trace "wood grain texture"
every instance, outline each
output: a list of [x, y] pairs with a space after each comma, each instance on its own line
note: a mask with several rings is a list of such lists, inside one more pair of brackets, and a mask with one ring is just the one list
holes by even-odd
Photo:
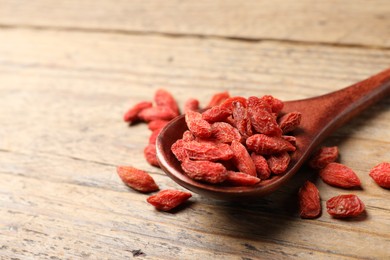
[[[187, 205], [173, 213], [156, 212], [146, 201], [147, 195], [134, 192], [121, 183], [115, 172], [115, 165], [130, 164], [149, 171], [161, 188], [180, 188], [159, 169], [149, 166], [143, 158], [142, 150], [147, 143], [150, 132], [144, 123], [129, 127], [122, 121], [122, 113], [134, 103], [143, 100], [151, 100], [156, 89], [164, 87], [173, 93], [182, 107], [187, 98], [196, 97], [205, 105], [212, 93], [227, 90], [233, 95], [254, 95], [271, 94], [285, 100], [305, 98], [330, 92], [360, 80], [390, 66], [390, 50], [288, 43], [270, 41], [252, 42], [192, 37], [179, 37], [42, 29], [2, 28], [0, 32], [0, 199], [0, 258], [43, 259], [293, 259], [389, 259], [390, 229], [389, 191], [378, 187], [367, 175], [370, 168], [382, 161], [390, 161], [390, 99], [385, 99], [336, 132], [323, 144], [340, 146], [341, 162], [354, 169], [362, 181], [363, 189], [349, 191], [330, 187], [317, 178], [315, 172], [305, 168], [285, 187], [274, 194], [254, 202], [233, 203], [206, 199], [195, 194]], [[296, 205], [296, 191], [307, 177], [319, 186], [323, 206], [330, 197], [344, 193], [356, 193], [367, 206], [366, 214], [356, 219], [346, 220], [334, 220], [324, 211], [321, 217], [315, 220], [300, 220]]]
[[39, 0], [24, 2], [8, 0], [0, 0], [0, 25], [7, 26], [23, 26], [77, 28], [129, 32], [150, 33], [165, 33], [177, 35], [188, 35], [228, 37], [248, 39], [268, 39], [326, 43], [331, 44], [346, 44], [382, 47], [390, 47], [390, 7], [387, 0], [363, 1], [350, 0], [312, 1], [308, 0], [240, 1], [236, 0], [196, 1], [182, 1], [178, 0], [162, 1], [139, 0], [135, 1], [120, 1], [98, 0], [94, 1], [82, 0], [53, 1], [47, 0]]

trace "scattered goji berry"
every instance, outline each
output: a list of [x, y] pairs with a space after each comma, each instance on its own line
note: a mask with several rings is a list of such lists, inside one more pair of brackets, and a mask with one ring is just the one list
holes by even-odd
[[147, 108], [151, 108], [152, 106], [152, 102], [144, 101], [143, 101], [136, 104], [131, 108], [124, 114], [123, 118], [125, 122], [133, 123], [139, 120], [140, 119], [139, 114], [141, 111]]
[[246, 142], [247, 148], [252, 151], [254, 151], [259, 154], [266, 155], [284, 152], [291, 152], [296, 150], [296, 149], [291, 143], [280, 137], [275, 137], [269, 136], [262, 134], [256, 134], [251, 136], [246, 140]]
[[256, 169], [257, 175], [260, 179], [264, 180], [269, 178], [271, 174], [271, 171], [268, 165], [267, 161], [264, 156], [257, 154], [253, 152], [251, 155], [251, 157], [254, 163]]
[[148, 124], [148, 129], [152, 131], [159, 129], [161, 129], [166, 126], [169, 122], [168, 120], [163, 120], [159, 119], [159, 120], [150, 121]]
[[299, 125], [301, 121], [302, 114], [299, 112], [290, 112], [280, 117], [279, 121], [279, 125], [282, 130], [283, 134], [285, 134], [291, 132], [296, 129]]
[[208, 161], [194, 161], [189, 159], [182, 162], [181, 166], [184, 172], [191, 178], [195, 180], [200, 181], [211, 183], [220, 183], [226, 180], [227, 176], [227, 172], [225, 167], [221, 163]]
[[230, 146], [232, 151], [233, 151], [234, 157], [233, 155], [232, 160], [234, 164], [240, 172], [253, 176], [257, 176], [256, 169], [256, 168], [252, 159], [244, 145], [237, 141], [233, 141]]
[[280, 174], [284, 173], [287, 169], [290, 162], [290, 155], [286, 152], [281, 152], [281, 153], [270, 155], [268, 159], [267, 158], [267, 162], [272, 173], [279, 175]]
[[384, 188], [390, 189], [390, 163], [386, 162], [382, 162], [374, 167], [370, 170], [369, 175], [378, 185]]
[[318, 169], [318, 170], [323, 168], [328, 164], [336, 161], [339, 155], [338, 149], [337, 145], [332, 147], [321, 147], [313, 156], [309, 161], [309, 166], [314, 169]]
[[159, 163], [157, 159], [156, 152], [156, 145], [154, 144], [150, 144], [146, 146], [144, 150], [144, 154], [145, 158], [149, 164], [156, 167], [160, 167]]
[[147, 198], [147, 202], [154, 206], [157, 210], [164, 211], [169, 211], [177, 207], [185, 202], [190, 198], [192, 197], [192, 194], [188, 192], [170, 189], [166, 189], [159, 192]]
[[353, 194], [347, 194], [345, 195], [341, 195], [334, 197], [333, 197], [326, 202], [327, 211], [332, 217], [339, 218], [354, 217], [359, 215], [364, 211], [365, 207], [364, 203], [357, 196]]
[[202, 114], [189, 110], [185, 115], [185, 120], [190, 131], [196, 136], [202, 138], [206, 138], [211, 136], [211, 125], [207, 121], [202, 118]]
[[117, 168], [117, 172], [122, 181], [128, 186], [134, 189], [135, 190], [146, 193], [148, 192], [152, 192], [158, 190], [159, 188], [152, 177], [146, 172], [142, 170], [135, 168], [131, 166], [118, 166]]
[[155, 144], [158, 136], [160, 133], [162, 129], [157, 129], [155, 130], [151, 133], [151, 134], [149, 138], [149, 144]]
[[303, 186], [299, 189], [299, 197], [300, 213], [300, 217], [303, 218], [314, 218], [318, 217], [321, 213], [321, 207], [320, 196], [319, 192], [317, 188], [312, 182], [308, 181], [306, 181]]
[[174, 112], [175, 117], [179, 115], [180, 113], [176, 100], [174, 98], [171, 93], [163, 89], [158, 89], [155, 93], [154, 100], [157, 106], [167, 107], [171, 109], [170, 110]]
[[210, 161], [227, 160], [231, 159], [233, 156], [233, 152], [228, 144], [221, 143], [205, 142], [189, 141], [184, 143], [183, 147], [190, 158], [194, 160], [206, 160]]
[[217, 93], [213, 95], [207, 106], [208, 107], [212, 107], [218, 105], [219, 105], [225, 101], [226, 99], [230, 97], [229, 93], [226, 91], [218, 93]]
[[342, 164], [333, 162], [328, 164], [322, 169], [321, 169], [319, 174], [322, 180], [326, 183], [333, 186], [344, 188], [354, 188], [359, 187], [361, 186], [361, 182], [360, 180], [354, 171], [348, 167]]
[[235, 186], [251, 186], [256, 184], [260, 182], [260, 179], [254, 176], [246, 174], [246, 173], [231, 171], [227, 171], [227, 177], [225, 181], [227, 184]]
[[184, 105], [184, 113], [185, 113], [189, 110], [194, 111], [198, 111], [200, 107], [199, 106], [199, 100], [193, 98], [189, 98], [189, 100], [188, 98]]
[[175, 112], [170, 108], [166, 106], [155, 106], [157, 107], [152, 107], [144, 109], [138, 114], [139, 118], [146, 122], [154, 121], [155, 120], [170, 120], [176, 117], [177, 116]]

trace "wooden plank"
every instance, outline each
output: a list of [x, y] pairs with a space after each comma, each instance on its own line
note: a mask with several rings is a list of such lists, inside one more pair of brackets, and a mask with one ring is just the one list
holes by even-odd
[[[232, 206], [226, 208], [219, 206], [219, 210], [213, 206], [201, 205], [193, 202], [187, 209], [174, 214], [154, 212], [151, 208], [145, 205], [145, 195], [141, 194], [116, 192], [105, 190], [59, 183], [50, 183], [44, 180], [37, 180], [6, 175], [2, 174], [1, 183], [10, 183], [9, 188], [2, 191], [8, 195], [2, 202], [7, 214], [1, 217], [7, 228], [14, 227], [6, 233], [11, 239], [18, 236], [19, 230], [26, 235], [29, 231], [34, 234], [28, 237], [31, 248], [40, 242], [58, 236], [65, 237], [72, 242], [76, 239], [82, 242], [74, 250], [95, 254], [107, 249], [103, 248], [94, 252], [88, 248], [89, 243], [122, 251], [124, 245], [130, 245], [136, 235], [137, 246], [144, 246], [145, 241], [152, 239], [157, 247], [178, 248], [169, 252], [149, 249], [146, 253], [154, 257], [171, 255], [175, 260], [185, 256], [210, 256], [213, 251], [216, 256], [271, 257], [284, 254], [285, 259], [290, 257], [299, 259], [300, 255], [293, 255], [298, 251], [302, 252], [302, 257], [312, 254], [322, 259], [329, 253], [338, 257], [384, 257], [388, 253], [384, 250], [382, 241], [389, 241], [388, 229], [382, 230], [380, 234], [349, 228], [336, 228], [336, 226], [355, 226], [350, 223], [325, 225], [320, 221], [311, 221], [279, 218], [278, 222], [266, 212], [252, 210], [248, 211]], [[366, 241], [371, 248], [355, 249], [363, 233]], [[55, 239], [52, 243], [56, 246], [63, 244]], [[38, 253], [45, 252], [37, 247], [33, 252]], [[318, 239], [318, 233], [328, 235]], [[37, 191], [36, 185], [43, 187]], [[47, 223], [54, 225], [47, 228]], [[54, 251], [64, 250], [60, 248]], [[235, 243], [239, 239], [240, 243]]]
[[[390, 51], [266, 42], [250, 43], [215, 39], [180, 38], [39, 30], [1, 30], [3, 38], [0, 44], [0, 121], [4, 122], [0, 128], [0, 220], [1, 226], [0, 241], [5, 241], [5, 248], [0, 244], [0, 256], [11, 257], [111, 258], [132, 257], [132, 250], [142, 249], [148, 257], [158, 259], [195, 257], [240, 259], [245, 258], [295, 259], [310, 258], [320, 259], [381, 258], [389, 257], [386, 247], [390, 239], [388, 191], [380, 188], [367, 177], [368, 170], [377, 162], [388, 160], [390, 148], [389, 137], [390, 112], [389, 100], [384, 100], [338, 131], [326, 143], [339, 145], [343, 162], [355, 169], [362, 180], [365, 189], [351, 192], [358, 194], [367, 205], [367, 215], [352, 221], [336, 221], [324, 213], [319, 219], [312, 221], [299, 219], [295, 203], [297, 189], [304, 179], [313, 176], [313, 172], [305, 168], [282, 190], [257, 202], [236, 204], [211, 200], [195, 195], [188, 207], [173, 214], [155, 212], [145, 201], [146, 196], [129, 190], [117, 178], [114, 166], [121, 164], [131, 164], [150, 171], [162, 188], [178, 187], [158, 169], [148, 166], [142, 155], [149, 133], [145, 125], [137, 125], [129, 128], [121, 120], [122, 113], [131, 105], [141, 100], [151, 99], [156, 88], [165, 87], [177, 97], [181, 107], [188, 96], [198, 97], [204, 105], [214, 92], [228, 90], [234, 95], [272, 94], [283, 99], [305, 98], [338, 89], [386, 68], [390, 62]], [[328, 186], [317, 180], [321, 193], [323, 206], [326, 199], [345, 192]]]
[[343, 44], [362, 45], [380, 47], [390, 47], [390, 21], [389, 17], [390, 7], [387, 0], [363, 1], [350, 0], [312, 1], [308, 0], [290, 1], [281, 0], [267, 1], [262, 0], [242, 1], [237, 0], [195, 1], [181, 1], [177, 0], [163, 1], [117, 1], [113, 2], [108, 0], [76, 0], [58, 1], [42, 0], [28, 1], [22, 4], [18, 1], [6, 0], [0, 0], [0, 26], [25, 26], [104, 30], [123, 32], [156, 33], [164, 33], [176, 35], [191, 35], [227, 37], [261, 40], [266, 39], [312, 42], [335, 44]]

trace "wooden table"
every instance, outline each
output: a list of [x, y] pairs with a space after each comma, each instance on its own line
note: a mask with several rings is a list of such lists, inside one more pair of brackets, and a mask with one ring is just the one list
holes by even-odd
[[[131, 165], [149, 171], [161, 188], [181, 188], [159, 169], [149, 165], [142, 155], [150, 134], [145, 123], [129, 127], [122, 120], [123, 113], [136, 102], [152, 99], [156, 88], [166, 88], [176, 97], [181, 107], [189, 96], [198, 98], [204, 106], [214, 93], [227, 90], [232, 95], [248, 96], [270, 94], [284, 100], [301, 99], [334, 91], [390, 67], [390, 1], [368, 1], [281, 1], [132, 1], [86, 0], [50, 1], [46, 0], [24, 1], [0, 0], [0, 259], [304, 259], [390, 259], [390, 191], [378, 187], [368, 175], [369, 170], [379, 162], [390, 161], [390, 99], [384, 99], [332, 135], [323, 145], [338, 145], [341, 155], [340, 162], [352, 168], [361, 179], [363, 189], [349, 191], [328, 186], [315, 177], [317, 173], [305, 167], [280, 191], [254, 202], [235, 203], [208, 199], [195, 194], [184, 208], [173, 213], [158, 212], [146, 202], [147, 195], [130, 190], [119, 179], [115, 170], [116, 165]], [[320, 190], [323, 208], [330, 197], [347, 193], [357, 194], [366, 204], [366, 214], [355, 219], [337, 220], [330, 217], [324, 208], [322, 216], [314, 220], [301, 220], [297, 211], [296, 194], [301, 184], [308, 178], [313, 179]]]

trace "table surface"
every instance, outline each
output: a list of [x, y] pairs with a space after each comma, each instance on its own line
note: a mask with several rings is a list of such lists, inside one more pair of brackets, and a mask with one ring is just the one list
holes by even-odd
[[[390, 1], [283, 1], [132, 1], [86, 0], [52, 1], [46, 0], [24, 1], [0, 0], [0, 259], [9, 259], [300, 259], [390, 259], [390, 191], [377, 186], [368, 175], [370, 168], [383, 161], [390, 161], [390, 99], [384, 99], [332, 134], [322, 145], [338, 145], [341, 154], [340, 162], [352, 168], [362, 181], [362, 190], [343, 190], [325, 184], [317, 177], [317, 173], [305, 167], [282, 189], [262, 199], [237, 203], [208, 199], [195, 194], [184, 208], [170, 213], [158, 212], [145, 201], [148, 196], [129, 189], [119, 180], [115, 169], [117, 165], [132, 165], [149, 172], [162, 189], [171, 188], [182, 189], [158, 168], [150, 166], [142, 155], [150, 134], [145, 123], [130, 127], [122, 121], [122, 114], [138, 101], [151, 100], [157, 88], [164, 88], [174, 94], [181, 108], [189, 97], [195, 97], [205, 106], [214, 93], [228, 91], [232, 96], [273, 95], [283, 100], [302, 99], [330, 92], [352, 84], [389, 67], [390, 63]], [[331, 218], [324, 209], [327, 198], [346, 193], [357, 194], [366, 204], [366, 213], [354, 219], [340, 220]], [[313, 221], [300, 219], [297, 207], [297, 191], [306, 179], [312, 179], [320, 189], [323, 214]]]

